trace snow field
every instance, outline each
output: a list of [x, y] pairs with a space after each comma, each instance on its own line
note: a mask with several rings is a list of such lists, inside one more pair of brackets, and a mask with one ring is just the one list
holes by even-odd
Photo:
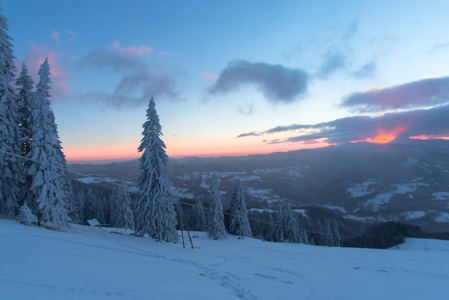
[[112, 233], [121, 230], [95, 228], [73, 225], [64, 232], [51, 231], [40, 227], [26, 226], [10, 220], [0, 220], [0, 299], [216, 299], [446, 299], [449, 292], [449, 242], [443, 241], [410, 239], [404, 244], [390, 250], [383, 250], [321, 247], [297, 244], [270, 243], [248, 238], [241, 240], [231, 236], [223, 240], [208, 240], [205, 233], [193, 232], [195, 249], [183, 249], [181, 244], [163, 243], [150, 239]]

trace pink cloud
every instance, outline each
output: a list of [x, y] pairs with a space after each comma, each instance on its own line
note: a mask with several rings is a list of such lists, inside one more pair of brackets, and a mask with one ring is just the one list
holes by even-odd
[[206, 81], [213, 82], [215, 82], [218, 78], [218, 76], [212, 73], [208, 73], [203, 71], [201, 74], [201, 78]]
[[57, 31], [52, 31], [50, 37], [51, 35], [51, 38], [57, 41], [59, 41], [59, 32]]
[[72, 31], [67, 30], [57, 31], [55, 30], [51, 32], [50, 37], [54, 40], [58, 42], [58, 43], [62, 41], [65, 42], [70, 43], [74, 41], [79, 35], [79, 34]]
[[[36, 85], [38, 83], [39, 79], [37, 74], [41, 64], [44, 62], [45, 58], [48, 58], [50, 69], [51, 74], [50, 78], [52, 82], [51, 85], [51, 94], [53, 99], [66, 95], [69, 90], [69, 88], [65, 82], [71, 77], [69, 73], [65, 66], [65, 62], [62, 57], [62, 53], [56, 50], [52, 50], [45, 46], [41, 46], [35, 43], [33, 43], [26, 58], [23, 60], [26, 64], [29, 71], [30, 76], [32, 76]], [[21, 63], [19, 60], [17, 70], [19, 73], [21, 69]]]
[[143, 55], [150, 54], [153, 50], [153, 48], [144, 45], [136, 47], [137, 46], [121, 47], [118, 41], [114, 41], [113, 46], [113, 48], [121, 52], [121, 53], [133, 55]]

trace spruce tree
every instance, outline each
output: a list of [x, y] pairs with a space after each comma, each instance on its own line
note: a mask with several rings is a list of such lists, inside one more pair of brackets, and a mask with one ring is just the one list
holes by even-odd
[[15, 91], [11, 84], [14, 78], [15, 67], [13, 62], [14, 58], [11, 41], [12, 39], [7, 32], [8, 28], [7, 19], [0, 13], [0, 171], [0, 211], [13, 216], [18, 208], [19, 184], [23, 182], [23, 172], [21, 168], [23, 162], [18, 160], [16, 156], [20, 154], [19, 129], [18, 131], [19, 120]]
[[115, 202], [115, 210], [113, 216], [114, 226], [121, 227], [128, 229], [134, 230], [135, 226], [134, 220], [134, 216], [133, 212], [131, 208], [131, 198], [128, 190], [123, 186], [119, 187], [114, 193], [116, 198], [114, 202]]
[[212, 179], [212, 184], [210, 194], [212, 200], [211, 202], [209, 215], [208, 220], [208, 237], [215, 240], [222, 239], [226, 237], [226, 232], [224, 223], [223, 206], [221, 200], [221, 196], [219, 188], [219, 181], [218, 177], [215, 172]]
[[251, 229], [248, 218], [248, 211], [246, 207], [245, 199], [242, 186], [240, 179], [238, 179], [231, 199], [230, 208], [230, 220], [229, 229], [230, 233], [242, 237], [244, 236], [251, 237], [252, 235]]
[[24, 62], [21, 71], [19, 78], [15, 82], [17, 94], [17, 103], [19, 115], [19, 128], [21, 148], [21, 154], [25, 156], [26, 154], [30, 152], [31, 133], [32, 127], [32, 109], [34, 105], [34, 92], [32, 91], [34, 82], [29, 74], [28, 76], [28, 70]]
[[341, 245], [341, 237], [340, 232], [338, 226], [338, 224], [337, 220], [334, 219], [332, 223], [332, 229], [334, 244], [335, 247], [340, 247]]
[[275, 231], [274, 240], [277, 242], [284, 242], [285, 240], [285, 217], [282, 205], [281, 206], [281, 202], [279, 202], [279, 207], [276, 219], [276, 227]]
[[137, 231], [140, 236], [147, 234], [159, 240], [163, 240], [169, 242], [174, 242], [178, 241], [178, 234], [176, 230], [176, 214], [174, 209], [175, 199], [171, 192], [171, 183], [168, 177], [169, 171], [169, 159], [165, 152], [166, 144], [161, 140], [162, 133], [162, 129], [156, 109], [154, 100], [152, 97], [147, 110], [147, 120], [143, 125], [143, 137], [138, 151], [142, 153], [140, 160], [141, 173], [138, 184], [139, 191], [138, 204], [138, 209], [139, 213], [137, 221]]
[[47, 58], [39, 69], [39, 76], [40, 80], [36, 87], [35, 98], [35, 106], [32, 113], [32, 134], [30, 148], [31, 148], [30, 155], [33, 161], [28, 170], [28, 174], [32, 179], [30, 190], [28, 196], [28, 202], [36, 212], [40, 222], [47, 223], [52, 223], [59, 228], [66, 226], [69, 219], [67, 208], [67, 201], [70, 197], [68, 189], [69, 181], [65, 158], [60, 143], [54, 115], [50, 106], [49, 95], [50, 71]]
[[203, 204], [202, 203], [201, 199], [198, 199], [195, 206], [194, 205], [190, 212], [189, 221], [189, 228], [190, 230], [199, 231], [206, 231], [207, 227], [207, 223]]
[[290, 205], [287, 205], [287, 208], [285, 209], [284, 222], [284, 239], [289, 242], [294, 243], [303, 243], [303, 241], [300, 235], [300, 234], [298, 226], [297, 221], [293, 212], [291, 209]]

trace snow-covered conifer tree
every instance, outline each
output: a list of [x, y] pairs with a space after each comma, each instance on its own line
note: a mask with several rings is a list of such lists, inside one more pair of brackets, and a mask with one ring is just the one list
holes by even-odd
[[251, 237], [252, 235], [251, 229], [248, 218], [248, 211], [246, 207], [245, 199], [242, 186], [240, 179], [238, 179], [231, 199], [230, 208], [230, 220], [229, 229], [230, 233], [242, 237], [244, 236]]
[[291, 209], [290, 205], [287, 205], [287, 208], [285, 209], [284, 216], [284, 239], [287, 241], [294, 243], [303, 243], [303, 241], [301, 238], [298, 226], [297, 221], [293, 212]]
[[275, 241], [276, 227], [274, 223], [273, 216], [273, 215], [270, 211], [268, 214], [268, 228], [267, 233], [265, 239], [268, 241]]
[[83, 192], [84, 196], [84, 203], [83, 207], [84, 209], [83, 213], [84, 213], [85, 220], [89, 220], [95, 218], [96, 216], [95, 210], [95, 206], [97, 201], [97, 197], [96, 196], [93, 192], [91, 188], [88, 188], [87, 192], [85, 195]]
[[325, 245], [328, 246], [332, 247], [335, 246], [334, 236], [330, 220], [326, 219], [324, 229], [325, 227]]
[[174, 211], [175, 200], [171, 192], [171, 183], [168, 177], [169, 170], [168, 159], [165, 150], [166, 147], [161, 138], [162, 134], [162, 129], [156, 109], [154, 100], [152, 97], [147, 110], [147, 120], [143, 125], [143, 136], [140, 147], [138, 149], [142, 154], [140, 160], [140, 167], [142, 171], [138, 184], [139, 191], [138, 206], [137, 231], [139, 235], [148, 234], [154, 238], [170, 242], [174, 242], [178, 241], [178, 234], [175, 227], [177, 223], [175, 209]]
[[189, 226], [190, 230], [201, 231], [206, 231], [207, 227], [207, 223], [203, 204], [202, 203], [201, 199], [198, 199], [195, 206], [193, 206], [191, 211], [190, 213], [189, 222]]
[[8, 28], [7, 19], [0, 13], [0, 171], [0, 211], [10, 215], [14, 215], [18, 206], [19, 185], [23, 180], [23, 173], [21, 167], [23, 161], [19, 161], [15, 155], [20, 155], [19, 129], [18, 131], [19, 119], [17, 109], [16, 97], [14, 89], [11, 84], [14, 78], [14, 73], [15, 69], [13, 61], [14, 57], [12, 47], [11, 38], [7, 32]]
[[341, 237], [338, 226], [338, 222], [334, 219], [332, 223], [332, 229], [334, 244], [335, 247], [340, 247], [341, 245]]
[[116, 199], [115, 200], [115, 206], [114, 219], [113, 217], [114, 222], [114, 226], [121, 227], [128, 229], [134, 230], [135, 226], [134, 220], [134, 216], [133, 212], [131, 208], [131, 198], [128, 190], [123, 186], [116, 190], [115, 195]]
[[34, 105], [34, 92], [32, 91], [34, 82], [29, 74], [28, 76], [28, 70], [24, 62], [21, 71], [19, 78], [15, 82], [17, 94], [17, 103], [19, 115], [19, 127], [21, 143], [22, 147], [21, 148], [22, 155], [26, 155], [30, 150], [31, 135], [32, 125], [32, 109]]
[[79, 222], [78, 223], [83, 225], [86, 220], [84, 212], [85, 198], [85, 193], [81, 190], [80, 189], [76, 195], [75, 200], [77, 204], [75, 207], [78, 209]]
[[65, 159], [59, 139], [54, 114], [50, 107], [49, 95], [50, 71], [47, 58], [40, 67], [39, 74], [40, 80], [36, 87], [35, 98], [36, 105], [33, 109], [32, 127], [31, 150], [30, 155], [33, 161], [28, 170], [28, 175], [32, 177], [32, 182], [28, 196], [28, 204], [32, 204], [32, 209], [35, 209], [40, 222], [47, 223], [52, 223], [59, 228], [66, 226], [69, 219], [67, 209], [67, 201], [69, 197], [68, 185], [70, 184]]
[[226, 232], [224, 224], [223, 206], [221, 200], [221, 195], [219, 189], [219, 181], [218, 177], [215, 172], [212, 179], [211, 193], [210, 194], [212, 199], [210, 209], [208, 220], [208, 237], [215, 240], [222, 239], [226, 237]]
[[281, 202], [279, 202], [279, 207], [276, 219], [276, 227], [274, 236], [274, 240], [277, 242], [284, 242], [285, 240], [285, 233], [284, 235], [285, 227], [285, 217], [283, 209]]

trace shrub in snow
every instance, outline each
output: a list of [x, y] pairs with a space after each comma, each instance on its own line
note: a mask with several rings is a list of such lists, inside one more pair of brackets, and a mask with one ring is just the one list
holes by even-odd
[[19, 213], [17, 217], [17, 218], [20, 223], [27, 224], [37, 224], [38, 220], [37, 218], [32, 212], [25, 202], [19, 209]]

